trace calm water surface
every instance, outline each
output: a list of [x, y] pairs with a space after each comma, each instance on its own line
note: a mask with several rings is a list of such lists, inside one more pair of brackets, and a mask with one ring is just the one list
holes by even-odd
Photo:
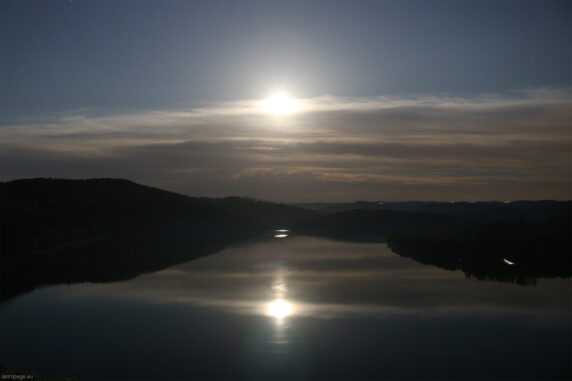
[[16, 298], [1, 305], [1, 357], [13, 368], [30, 368], [45, 376], [72, 376], [82, 379], [131, 379], [248, 378], [257, 379], [280, 378], [395, 379], [524, 378], [539, 379], [571, 377], [571, 291], [569, 279], [540, 280], [535, 287], [468, 279], [461, 273], [426, 266], [395, 254], [384, 244], [350, 243], [300, 236], [290, 237], [273, 237], [266, 241], [229, 248], [215, 254], [155, 273], [143, 275], [125, 282], [46, 287]]

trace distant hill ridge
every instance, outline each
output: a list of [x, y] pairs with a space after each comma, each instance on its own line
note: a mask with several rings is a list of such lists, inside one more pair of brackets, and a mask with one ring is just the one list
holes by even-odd
[[143, 273], [156, 271], [221, 250], [231, 244], [253, 238], [268, 230], [290, 225], [314, 212], [292, 206], [236, 197], [217, 199], [191, 197], [146, 186], [122, 179], [96, 179], [76, 180], [40, 178], [18, 180], [0, 183], [0, 261], [1, 279], [0, 298], [4, 300], [42, 285], [75, 282], [93, 282], [125, 280]]
[[479, 221], [488, 222], [492, 220], [509, 220], [518, 219], [533, 220], [571, 214], [572, 208], [572, 201], [541, 200], [537, 201], [522, 200], [509, 202], [493, 201], [455, 202], [414, 201], [396, 202], [376, 202], [358, 201], [350, 203], [300, 203], [294, 205], [313, 210], [321, 214], [328, 214], [358, 209], [377, 211], [406, 211], [445, 214], [463, 219], [467, 221]]
[[[163, 190], [138, 184], [128, 180], [106, 178], [77, 180], [42, 178], [17, 180], [0, 184], [1, 199], [3, 206], [12, 203], [45, 209], [54, 209], [67, 210], [74, 209], [91, 212], [101, 216], [106, 214], [119, 215], [127, 215], [131, 217], [152, 217], [156, 215], [165, 215], [186, 217], [193, 216], [203, 217], [221, 215], [221, 211], [213, 205], [194, 198]], [[141, 208], [144, 202], [146, 208]]]
[[271, 228], [291, 223], [314, 214], [314, 212], [288, 205], [259, 201], [247, 198], [233, 197], [216, 199], [191, 197], [139, 184], [128, 180], [103, 178], [78, 180], [43, 178], [34, 178], [0, 183], [1, 226], [2, 248], [6, 253], [32, 251], [61, 243], [115, 230], [132, 230], [176, 224], [185, 226], [192, 232], [193, 228], [235, 230]]
[[206, 198], [192, 197], [139, 184], [128, 180], [107, 178], [78, 180], [45, 178], [34, 178], [0, 183], [1, 229], [3, 256], [32, 251], [110, 232], [137, 232], [151, 227], [178, 228], [184, 234], [204, 234], [213, 230], [220, 230], [224, 234], [268, 229], [293, 228], [301, 233], [361, 239], [368, 237], [378, 240], [395, 231], [443, 228], [479, 222], [522, 219], [532, 220], [570, 215], [572, 203], [568, 201], [522, 201], [510, 203], [492, 202], [465, 203], [421, 202], [394, 202], [374, 203], [362, 201], [351, 203], [318, 203], [291, 205], [261, 201], [246, 197]]

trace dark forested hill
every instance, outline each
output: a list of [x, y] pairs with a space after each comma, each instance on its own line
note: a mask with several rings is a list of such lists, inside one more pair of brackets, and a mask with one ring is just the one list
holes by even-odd
[[309, 218], [316, 216], [316, 212], [307, 209], [289, 205], [261, 201], [245, 197], [228, 197], [224, 198], [206, 199], [214, 205], [230, 215], [240, 219], [244, 219], [262, 225], [277, 228], [291, 228], [298, 225], [303, 221]]
[[[325, 204], [305, 204], [305, 208], [238, 197], [216, 198], [194, 198], [118, 179], [98, 179], [72, 180], [39, 178], [0, 183], [0, 231], [2, 299], [44, 284], [71, 282], [123, 280], [145, 272], [155, 271], [214, 252], [238, 241], [253, 238], [273, 229], [290, 229], [296, 233], [323, 236], [341, 240], [382, 241], [392, 234], [391, 246], [400, 254], [410, 256], [424, 263], [433, 263], [448, 268], [459, 268], [457, 253], [465, 249], [463, 270], [476, 276], [497, 275], [508, 270], [501, 266], [485, 267], [480, 252], [495, 252], [495, 262], [505, 253], [523, 249], [529, 250], [518, 259], [521, 269], [526, 268], [526, 276], [552, 275], [549, 262], [539, 267], [534, 264], [545, 247], [552, 247], [551, 261], [558, 257], [565, 264], [570, 235], [570, 202], [544, 201], [533, 202], [439, 203], [428, 202]], [[475, 223], [488, 227], [474, 230]], [[509, 225], [493, 225], [503, 220]], [[553, 218], [552, 222], [541, 222]]]
[[0, 184], [0, 193], [1, 213], [0, 218], [3, 256], [12, 256], [44, 249], [63, 244], [84, 239], [90, 239], [113, 232], [120, 234], [135, 233], [147, 228], [181, 224], [185, 223], [190, 230], [207, 224], [228, 222], [230, 217], [215, 206], [205, 201], [137, 184], [127, 180], [109, 179], [70, 180], [50, 179], [30, 179], [9, 182]]
[[260, 201], [246, 198], [231, 197], [220, 199], [194, 198], [118, 179], [94, 179], [80, 180], [46, 179], [34, 179], [18, 180], [0, 184], [1, 222], [1, 232], [3, 256], [10, 256], [40, 250], [75, 241], [110, 234], [139, 234], [150, 229], [164, 230], [169, 229], [184, 230], [184, 234], [204, 233], [227, 235], [232, 233], [273, 228], [291, 224], [313, 215], [312, 211], [287, 205]]
[[211, 199], [190, 197], [118, 179], [100, 179], [72, 180], [39, 178], [0, 183], [0, 230], [2, 297], [6, 298], [42, 284], [68, 282], [122, 280], [145, 272], [154, 271], [219, 250], [236, 241], [249, 239], [262, 232], [296, 222], [314, 213], [302, 208], [241, 198]]
[[524, 220], [507, 221], [475, 225], [461, 229], [457, 229], [398, 232], [390, 234], [388, 238], [388, 245], [397, 254], [415, 259], [419, 262], [437, 266], [451, 270], [462, 270], [466, 275], [482, 279], [495, 279], [525, 284], [541, 277], [570, 277], [572, 273], [572, 240], [572, 219], [570, 215], [563, 216], [529, 222]]

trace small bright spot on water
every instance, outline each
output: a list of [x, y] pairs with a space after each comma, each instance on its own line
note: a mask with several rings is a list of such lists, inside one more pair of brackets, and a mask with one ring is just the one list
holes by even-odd
[[289, 236], [286, 234], [277, 234], [273, 236], [276, 238], [284, 238]]
[[274, 231], [277, 232], [282, 233], [289, 232], [289, 230], [287, 229], [278, 229]]
[[503, 259], [504, 262], [509, 265], [514, 265], [515, 263], [511, 261], [509, 261], [509, 260], [505, 258], [506, 259]]
[[268, 315], [276, 318], [281, 319], [291, 314], [292, 309], [291, 305], [287, 302], [281, 299], [277, 299], [269, 304], [268, 309]]

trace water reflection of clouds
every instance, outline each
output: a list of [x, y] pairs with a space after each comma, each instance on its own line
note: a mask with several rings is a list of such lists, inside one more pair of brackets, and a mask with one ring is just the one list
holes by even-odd
[[287, 301], [293, 317], [306, 317], [329, 318], [343, 316], [362, 316], [383, 317], [404, 314], [416, 315], [489, 314], [523, 313], [529, 315], [550, 315], [566, 317], [562, 307], [569, 305], [566, 280], [541, 280], [536, 287], [523, 287], [516, 285], [466, 279], [462, 273], [443, 270], [435, 267], [425, 266], [392, 253], [385, 244], [362, 244], [338, 242], [299, 236], [279, 243], [267, 242], [227, 249], [217, 254], [202, 258], [177, 267], [139, 277], [128, 282], [79, 286], [77, 292], [112, 295], [116, 297], [144, 300], [155, 303], [177, 303], [221, 309], [230, 313], [268, 315], [269, 304], [279, 300]]
[[285, 297], [287, 290], [287, 285], [285, 277], [285, 271], [282, 269], [273, 274], [273, 278], [271, 288], [271, 290], [277, 299], [281, 299]]
[[[470, 370], [475, 378], [545, 379], [569, 379], [570, 280], [542, 280], [534, 287], [466, 279], [463, 274], [422, 265], [392, 253], [385, 244], [361, 244], [337, 242], [295, 236], [286, 240], [270, 240], [233, 248], [162, 271], [137, 277], [125, 282], [56, 286], [39, 289], [3, 304], [2, 316], [2, 343], [17, 364], [28, 364], [41, 370], [42, 364], [53, 365], [45, 374], [58, 374], [63, 369], [79, 378], [105, 378], [109, 373], [132, 379], [149, 378], [149, 367], [141, 369], [141, 364], [157, 362], [157, 354], [163, 354], [152, 378], [283, 379], [465, 379]], [[99, 374], [90, 373], [95, 358]]]

